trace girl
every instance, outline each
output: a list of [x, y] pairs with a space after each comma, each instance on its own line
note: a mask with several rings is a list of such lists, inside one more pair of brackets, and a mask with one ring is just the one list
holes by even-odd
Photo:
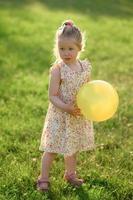
[[39, 149], [44, 152], [42, 157], [41, 172], [38, 178], [37, 183], [37, 189], [43, 191], [48, 191], [49, 185], [49, 173], [52, 162], [54, 159], [56, 154], [64, 154], [65, 168], [64, 180], [75, 186], [79, 186], [83, 184], [83, 179], [79, 179], [76, 174], [76, 155], [78, 151], [83, 151], [94, 148], [93, 126], [92, 122], [85, 119], [80, 112], [80, 110], [76, 104], [76, 95], [79, 89], [82, 85], [90, 80], [91, 64], [86, 60], [83, 61], [79, 60], [79, 54], [84, 46], [83, 35], [78, 27], [75, 26], [72, 21], [68, 20], [57, 30], [54, 52], [55, 51], [57, 60], [50, 70], [49, 93], [49, 101], [50, 101], [46, 117], [42, 135], [41, 139], [41, 143]]

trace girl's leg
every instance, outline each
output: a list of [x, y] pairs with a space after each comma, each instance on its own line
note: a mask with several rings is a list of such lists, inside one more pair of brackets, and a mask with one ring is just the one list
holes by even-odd
[[84, 180], [82, 179], [77, 178], [76, 171], [76, 153], [71, 156], [64, 156], [65, 164], [65, 170], [64, 179], [68, 181], [70, 183], [75, 186], [79, 186], [83, 184]]
[[40, 178], [43, 179], [48, 179], [49, 178], [49, 174], [50, 168], [54, 159], [56, 155], [57, 154], [53, 153], [52, 153], [47, 152], [43, 153], [41, 165], [41, 171]]
[[68, 174], [75, 173], [76, 169], [76, 153], [70, 156], [64, 156], [65, 164], [65, 170], [66, 170]]
[[43, 153], [41, 165], [41, 173], [39, 177], [38, 176], [37, 185], [37, 189], [43, 191], [48, 191], [49, 185], [49, 174], [50, 168], [54, 159], [56, 154], [55, 153], [51, 153], [47, 152], [45, 153]]

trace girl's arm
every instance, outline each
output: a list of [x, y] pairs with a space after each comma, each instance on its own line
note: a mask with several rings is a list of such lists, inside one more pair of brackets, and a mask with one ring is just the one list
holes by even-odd
[[54, 66], [50, 72], [49, 88], [49, 92], [48, 97], [49, 95], [49, 100], [50, 100], [52, 104], [66, 112], [70, 113], [68, 114], [76, 115], [80, 115], [80, 113], [79, 109], [75, 108], [74, 105], [70, 104], [67, 104], [62, 101], [59, 97], [59, 90], [61, 78], [60, 75], [60, 68], [59, 66], [55, 66], [55, 68]]
[[59, 88], [61, 79], [60, 74], [60, 67], [58, 66], [56, 66], [52, 68], [50, 72], [49, 88], [49, 100], [50, 100], [52, 104], [61, 109], [65, 111], [67, 111], [67, 106], [68, 108], [67, 104], [64, 103], [59, 97]]

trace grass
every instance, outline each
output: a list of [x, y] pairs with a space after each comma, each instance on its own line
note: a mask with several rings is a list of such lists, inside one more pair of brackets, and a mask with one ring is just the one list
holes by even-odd
[[[67, 1], [65, 2], [57, 0], [49, 1], [35, 1], [30, 0], [18, 1], [20, 0], [4, 1], [0, 1], [0, 134], [0, 139], [1, 145], [0, 150], [1, 158], [0, 177], [0, 200], [26, 200], [33, 199], [38, 200], [42, 199], [65, 200], [129, 200], [133, 199], [133, 158], [132, 143], [133, 139], [132, 132], [132, 88], [133, 80], [132, 67], [133, 63], [132, 50], [133, 49], [132, 24], [133, 17], [132, 12], [132, 0], [102, 1], [95, 0], [93, 1]], [[41, 194], [37, 192], [34, 184], [40, 170], [40, 164], [41, 154], [38, 149], [45, 116], [47, 110], [48, 102], [47, 92], [48, 86], [48, 71], [53, 60], [52, 53], [55, 32], [57, 27], [65, 20], [71, 18], [86, 34], [87, 43], [85, 52], [81, 56], [81, 58], [88, 58], [91, 60], [93, 67], [92, 79], [100, 79], [108, 81], [117, 89], [120, 99], [119, 109], [113, 118], [107, 121], [100, 123], [94, 123], [95, 131], [95, 142], [97, 146], [96, 150], [91, 152], [82, 152], [78, 157], [78, 173], [87, 180], [83, 187], [77, 189], [73, 188], [64, 182], [62, 178], [64, 171], [63, 157], [58, 155], [53, 164], [51, 172], [51, 191], [47, 194]]]

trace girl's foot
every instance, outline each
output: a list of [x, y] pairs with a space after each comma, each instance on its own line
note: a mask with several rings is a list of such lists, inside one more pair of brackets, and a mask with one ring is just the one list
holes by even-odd
[[50, 189], [49, 188], [50, 183], [48, 179], [43, 179], [39, 177], [38, 176], [37, 185], [37, 190], [44, 192], [46, 192]]
[[84, 180], [83, 179], [79, 179], [76, 174], [76, 172], [74, 173], [69, 174], [66, 172], [65, 171], [64, 178], [64, 179], [72, 185], [75, 186], [81, 186], [84, 182]]

